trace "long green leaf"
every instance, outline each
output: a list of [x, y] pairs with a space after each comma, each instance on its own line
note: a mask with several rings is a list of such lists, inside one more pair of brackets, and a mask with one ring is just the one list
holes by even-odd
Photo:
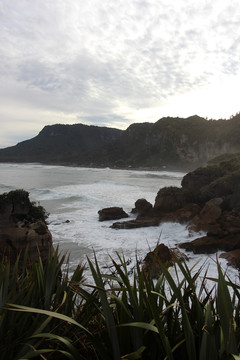
[[113, 316], [111, 307], [109, 305], [101, 274], [96, 257], [95, 255], [95, 259], [96, 271], [91, 261], [88, 258], [88, 261], [93, 277], [97, 287], [98, 287], [98, 291], [105, 318], [106, 324], [108, 330], [109, 338], [111, 339], [114, 358], [115, 360], [119, 360], [120, 358], [120, 352], [118, 338], [117, 334], [116, 327]]
[[126, 327], [128, 326], [133, 327], [137, 327], [150, 331], [154, 332], [158, 334], [159, 334], [158, 328], [155, 326], [151, 324], [142, 322], [133, 322], [131, 323], [122, 324], [119, 326]]
[[186, 344], [188, 356], [189, 360], [195, 360], [196, 358], [195, 340], [194, 337], [193, 330], [189, 321], [181, 291], [182, 289], [181, 283], [178, 287], [170, 274], [170, 273], [166, 267], [162, 266], [161, 268], [173, 292], [177, 298], [181, 308], [182, 316], [183, 329], [186, 341]]
[[80, 355], [77, 351], [75, 347], [72, 345], [71, 340], [68, 339], [68, 338], [61, 336], [49, 333], [39, 333], [41, 334], [36, 334], [31, 337], [34, 338], [45, 338], [53, 340], [56, 340], [60, 342], [66, 346], [69, 350], [71, 353], [76, 359], [80, 357]]
[[145, 277], [145, 282], [146, 288], [148, 295], [148, 299], [149, 305], [151, 309], [152, 315], [158, 331], [158, 333], [162, 343], [164, 351], [165, 351], [169, 359], [169, 360], [173, 360], [173, 356], [171, 351], [171, 347], [168, 339], [165, 333], [164, 329], [164, 325], [160, 318], [161, 313], [163, 309], [159, 309], [156, 303], [156, 297], [152, 292], [148, 279], [146, 275], [144, 275]]
[[219, 278], [218, 285], [217, 299], [216, 304], [217, 302], [217, 308], [220, 320], [221, 327], [223, 333], [222, 352], [237, 354], [238, 353], [237, 348], [234, 331], [233, 324], [233, 305], [231, 301], [231, 298], [226, 281], [224, 278], [221, 268], [218, 262], [218, 274]]
[[25, 306], [13, 304], [5, 304], [8, 306], [8, 310], [24, 312], [32, 313], [41, 314], [55, 318], [66, 322], [76, 326], [80, 328], [89, 335], [92, 335], [88, 330], [76, 321], [73, 319], [67, 316], [56, 312], [40, 309]]

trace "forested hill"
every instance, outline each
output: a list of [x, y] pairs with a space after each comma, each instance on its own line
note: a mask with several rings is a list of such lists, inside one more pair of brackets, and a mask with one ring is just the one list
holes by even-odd
[[131, 125], [124, 131], [118, 129], [77, 124], [73, 125], [57, 125], [47, 126], [34, 138], [20, 143], [15, 146], [0, 150], [0, 162], [36, 162], [56, 164], [88, 166], [135, 167], [160, 167], [191, 168], [204, 164], [216, 156], [227, 153], [240, 152], [240, 113], [228, 120], [207, 120], [196, 115], [188, 118], [163, 118], [155, 123], [136, 123]]
[[81, 124], [67, 125], [58, 124], [50, 126], [45, 126], [37, 136], [31, 139], [19, 143], [15, 146], [9, 147], [4, 149], [0, 149], [0, 162], [36, 162], [58, 164], [78, 164], [89, 165], [93, 160], [94, 162], [99, 150], [109, 143], [114, 143], [120, 136], [122, 131], [117, 129], [104, 127], [90, 126]]

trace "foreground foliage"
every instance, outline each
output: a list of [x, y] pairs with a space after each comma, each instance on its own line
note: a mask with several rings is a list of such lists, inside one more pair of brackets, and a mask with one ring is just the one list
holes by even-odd
[[229, 280], [223, 273], [218, 263], [218, 279], [209, 279], [203, 269], [189, 269], [185, 263], [177, 263], [171, 270], [162, 266], [162, 273], [156, 281], [137, 264], [134, 275], [130, 277], [124, 257], [118, 256], [118, 261], [111, 259], [115, 271], [110, 275], [104, 275], [100, 269], [96, 257], [94, 262], [88, 261], [94, 285], [83, 283], [83, 267], [78, 267], [73, 274], [69, 275], [67, 265], [63, 266], [67, 261], [64, 256], [60, 257], [56, 251], [54, 258], [49, 257], [48, 262], [44, 268], [40, 258], [29, 270], [24, 264], [22, 269], [18, 269], [18, 263], [11, 270], [8, 263], [0, 263], [0, 359], [29, 359], [33, 358], [46, 359], [78, 359], [99, 360], [140, 359], [147, 360], [168, 359], [211, 360], [239, 359], [240, 343], [240, 312], [240, 287]]

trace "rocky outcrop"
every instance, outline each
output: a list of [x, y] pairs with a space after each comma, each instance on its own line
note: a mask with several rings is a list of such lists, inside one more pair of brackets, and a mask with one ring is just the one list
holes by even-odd
[[150, 211], [151, 211], [153, 207], [152, 204], [145, 199], [138, 199], [135, 203], [135, 208], [133, 208], [131, 212], [134, 214], [137, 214], [138, 216], [139, 217], [148, 215]]
[[154, 250], [147, 253], [147, 254], [143, 261], [143, 268], [146, 273], [150, 274], [154, 278], [158, 278], [161, 273], [161, 269], [162, 265], [166, 266], [167, 267], [172, 266], [172, 264], [176, 261], [178, 261], [187, 260], [187, 256], [180, 252], [179, 249], [175, 248], [168, 248], [166, 245], [162, 244], [158, 244]]
[[236, 249], [240, 249], [240, 234], [235, 234], [237, 235], [228, 235], [221, 238], [217, 236], [212, 236], [208, 235], [200, 238], [198, 238], [190, 242], [186, 242], [179, 245], [179, 247], [184, 249], [188, 251], [191, 251], [196, 254], [204, 253], [207, 254], [211, 254], [216, 252], [219, 250], [226, 251], [230, 251]]
[[[207, 231], [207, 235], [196, 239], [190, 242], [187, 242], [180, 244], [180, 248], [184, 248], [185, 250], [194, 252], [195, 253], [213, 253], [219, 250], [225, 251], [229, 251], [234, 250], [240, 248], [240, 219], [238, 211], [233, 210], [230, 212], [224, 212], [221, 216], [217, 218], [215, 222], [209, 223], [209, 220], [205, 223], [201, 222], [197, 224], [197, 229], [200, 230], [202, 226], [202, 228]], [[196, 229], [196, 224], [194, 224], [194, 228]]]
[[114, 220], [123, 218], [127, 218], [128, 216], [128, 214], [122, 209], [124, 208], [118, 207], [108, 207], [110, 208], [105, 208], [101, 210], [98, 211], [99, 217], [99, 221]]
[[159, 190], [159, 191], [156, 197], [154, 207], [155, 212], [157, 212], [161, 214], [164, 213], [170, 213], [182, 208], [186, 205], [192, 202], [193, 198], [192, 200], [191, 192], [182, 188], [174, 187], [170, 186], [172, 187], [165, 187]]
[[27, 248], [28, 250], [28, 261], [30, 262], [35, 259], [38, 259], [40, 254], [43, 264], [47, 259], [49, 255], [54, 253], [51, 234], [49, 231], [45, 220], [47, 215], [45, 211], [41, 206], [37, 206], [29, 200], [29, 193], [23, 190], [16, 190], [8, 193], [0, 195], [0, 258], [6, 257], [10, 260], [11, 264], [15, 263], [18, 256], [20, 256], [20, 265]]
[[204, 231], [207, 235], [179, 245], [184, 249], [196, 253], [212, 253], [219, 250], [228, 251], [240, 249], [240, 155], [224, 156], [229, 159], [219, 162], [215, 161], [214, 165], [210, 165], [204, 168], [199, 168], [194, 171], [187, 174], [183, 179], [181, 188], [173, 187], [167, 187], [160, 190], [156, 197], [154, 206], [152, 208], [145, 199], [139, 199], [135, 204], [134, 212], [138, 215], [136, 219], [132, 219], [128, 221], [114, 223], [112, 227], [116, 229], [127, 229], [150, 226], [157, 226], [161, 223], [167, 221], [185, 223], [190, 232], [197, 232]]
[[160, 220], [156, 217], [144, 217], [140, 218], [134, 219], [128, 221], [112, 223], [111, 228], [116, 229], [131, 229], [143, 227], [157, 226], [160, 224]]

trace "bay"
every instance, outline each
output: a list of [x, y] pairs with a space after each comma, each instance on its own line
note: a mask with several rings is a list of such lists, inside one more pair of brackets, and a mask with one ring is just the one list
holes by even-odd
[[[130, 169], [126, 170], [82, 168], [78, 167], [50, 166], [38, 164], [0, 164], [0, 194], [15, 189], [24, 189], [29, 192], [31, 201], [39, 202], [50, 214], [48, 220], [48, 227], [52, 234], [54, 246], [59, 247], [60, 251], [69, 253], [70, 259], [70, 265], [72, 270], [80, 263], [86, 263], [86, 257], [93, 259], [95, 253], [101, 267], [110, 264], [110, 256], [116, 257], [116, 252], [123, 254], [130, 263], [130, 267], [134, 265], [136, 257], [140, 260], [144, 258], [149, 250], [153, 250], [157, 243], [161, 242], [170, 247], [174, 247], [184, 241], [190, 241], [205, 234], [197, 233], [190, 236], [185, 226], [177, 223], [168, 223], [162, 224], [158, 227], [154, 227], [126, 230], [117, 230], [110, 228], [112, 221], [98, 222], [98, 210], [112, 206], [121, 206], [132, 217], [131, 211], [137, 199], [144, 198], [153, 204], [160, 188], [167, 186], [180, 186], [182, 178], [185, 174], [181, 172], [155, 171], [141, 171]], [[212, 256], [188, 254], [190, 268], [199, 262], [195, 270], [204, 263], [208, 270], [209, 276], [216, 277], [216, 258], [220, 253]], [[234, 268], [228, 268], [225, 259], [219, 259], [223, 268], [234, 281], [238, 279], [238, 273]]]

